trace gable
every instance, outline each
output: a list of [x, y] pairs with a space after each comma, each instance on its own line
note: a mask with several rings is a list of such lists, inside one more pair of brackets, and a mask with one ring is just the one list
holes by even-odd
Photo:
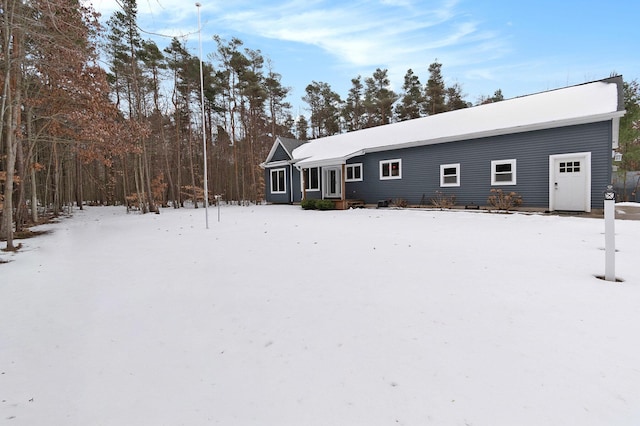
[[281, 144], [278, 144], [274, 153], [269, 162], [286, 161], [291, 160], [291, 157]]
[[277, 137], [264, 163], [262, 163], [262, 167], [270, 163], [287, 162], [291, 161], [293, 157], [292, 154], [293, 150], [297, 148], [307, 141], [301, 141], [294, 139], [279, 137]]

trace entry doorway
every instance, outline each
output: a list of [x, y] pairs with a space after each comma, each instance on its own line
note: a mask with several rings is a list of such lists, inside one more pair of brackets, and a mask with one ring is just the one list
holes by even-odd
[[323, 169], [323, 194], [324, 198], [342, 198], [342, 167], [327, 167]]
[[551, 155], [549, 163], [550, 171], [550, 210], [573, 211], [591, 212], [591, 152], [585, 153], [575, 153], [569, 154]]

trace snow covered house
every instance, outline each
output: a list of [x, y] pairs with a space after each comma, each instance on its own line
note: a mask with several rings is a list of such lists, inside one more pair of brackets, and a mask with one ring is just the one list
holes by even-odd
[[360, 200], [367, 204], [377, 204], [382, 200], [403, 200], [412, 205], [428, 205], [437, 193], [448, 197], [455, 196], [458, 205], [485, 206], [492, 189], [501, 189], [505, 192], [516, 192], [521, 195], [524, 208], [554, 211], [589, 211], [603, 208], [603, 190], [611, 183], [612, 167], [612, 151], [617, 148], [620, 117], [624, 115], [621, 76], [479, 106], [303, 142], [278, 138], [264, 163], [266, 186], [266, 201], [274, 203], [292, 203], [307, 198], [333, 199], [339, 209], [347, 207], [351, 200]]

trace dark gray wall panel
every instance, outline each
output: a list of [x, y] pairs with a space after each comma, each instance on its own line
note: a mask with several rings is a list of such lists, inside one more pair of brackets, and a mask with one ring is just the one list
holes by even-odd
[[[294, 202], [300, 202], [300, 174], [295, 167], [288, 166], [281, 167], [266, 168], [264, 177], [265, 181], [265, 200], [269, 203], [281, 204], [282, 203], [291, 203], [291, 192], [293, 189]], [[271, 170], [283, 168], [286, 170], [286, 182], [287, 192], [282, 194], [275, 194], [271, 193]]]
[[[374, 203], [379, 200], [402, 198], [413, 204], [418, 204], [424, 199], [427, 203], [439, 191], [449, 195], [456, 195], [458, 205], [476, 204], [485, 206], [492, 188], [518, 192], [523, 198], [523, 207], [547, 208], [549, 203], [549, 155], [579, 152], [592, 152], [592, 208], [603, 208], [602, 192], [611, 179], [611, 122], [597, 123], [485, 138], [373, 153], [350, 159], [348, 163], [363, 163], [363, 182], [347, 182], [346, 187], [347, 198], [363, 199], [368, 203]], [[517, 185], [491, 186], [491, 160], [517, 159]], [[379, 180], [379, 160], [402, 158], [402, 180]], [[440, 188], [440, 164], [460, 163], [460, 187]]]

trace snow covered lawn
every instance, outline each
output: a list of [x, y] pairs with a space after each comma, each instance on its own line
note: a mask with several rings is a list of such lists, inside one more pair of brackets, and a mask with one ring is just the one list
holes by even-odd
[[204, 209], [164, 209], [161, 215], [126, 214], [124, 208], [91, 207], [57, 223], [40, 227], [53, 233], [24, 241], [22, 252], [0, 256], [11, 263], [0, 265], [0, 425], [107, 425], [111, 426], [204, 425], [256, 426], [355, 425], [639, 425], [640, 413], [640, 221], [616, 221], [617, 240], [616, 274], [624, 283], [613, 283], [594, 278], [604, 274], [604, 223], [603, 219], [516, 214], [406, 210], [304, 211], [294, 206], [223, 207], [219, 224], [215, 208], [209, 209], [210, 230], [204, 230]]

